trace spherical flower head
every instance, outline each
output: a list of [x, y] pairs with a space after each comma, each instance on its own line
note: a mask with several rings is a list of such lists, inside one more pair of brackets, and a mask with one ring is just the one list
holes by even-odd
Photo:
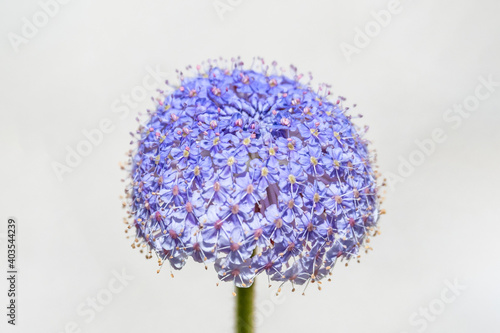
[[364, 244], [368, 237], [374, 235], [380, 211], [376, 177], [372, 164], [374, 157], [348, 113], [342, 97], [333, 98], [326, 84], [313, 89], [307, 79], [293, 67], [288, 71], [278, 68], [275, 63], [268, 65], [258, 57], [248, 69], [237, 59], [230, 62], [213, 60], [187, 70], [193, 72], [189, 76], [179, 75], [179, 84], [169, 85], [170, 91], [163, 91], [155, 109], [137, 132], [137, 149], [130, 153], [131, 162], [130, 185], [127, 190], [130, 206], [131, 227], [136, 227], [136, 242], [132, 245], [149, 249], [147, 257], [151, 258], [153, 252], [159, 257], [160, 266], [167, 262], [173, 269], [181, 269], [189, 258], [205, 264], [213, 262], [220, 280], [233, 283], [239, 287], [250, 287], [258, 274], [264, 273], [273, 281], [290, 282], [294, 286], [316, 281], [328, 276], [337, 261], [357, 258], [360, 251], [368, 248]]

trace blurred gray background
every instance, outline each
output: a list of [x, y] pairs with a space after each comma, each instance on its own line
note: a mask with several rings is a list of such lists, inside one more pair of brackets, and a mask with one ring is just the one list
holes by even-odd
[[[371, 126], [368, 135], [378, 153], [379, 171], [393, 180], [384, 190], [386, 214], [380, 219], [381, 233], [369, 244], [375, 249], [347, 267], [338, 264], [330, 283], [325, 281], [321, 292], [310, 284], [305, 297], [287, 287], [279, 298], [272, 296], [278, 285], [268, 290], [266, 278], [257, 279], [257, 332], [306, 332], [318, 330], [332, 332], [498, 332], [500, 324], [500, 270], [498, 257], [499, 209], [500, 91], [500, 2], [491, 0], [470, 1], [414, 0], [389, 1], [266, 1], [262, 0], [110, 1], [0, 1], [0, 140], [2, 184], [0, 188], [0, 267], [6, 271], [6, 217], [15, 216], [19, 223], [19, 307], [17, 327], [8, 326], [2, 305], [1, 332], [231, 332], [233, 323], [231, 284], [217, 285], [215, 270], [191, 262], [172, 279], [167, 269], [157, 276], [155, 259], [148, 261], [129, 245], [133, 242], [125, 237], [120, 195], [124, 192], [119, 161], [125, 161], [131, 132], [137, 127], [135, 116], [153, 106], [154, 88], [163, 88], [149, 72], [157, 70], [166, 78], [175, 76], [175, 71], [208, 58], [242, 56], [248, 63], [254, 55], [314, 73], [315, 81], [332, 83], [334, 93], [358, 105], [354, 112], [365, 115], [357, 123]], [[66, 164], [68, 149], [85, 148], [85, 131], [97, 130], [106, 120], [111, 126], [88, 152], [62, 175], [53, 166]], [[6, 304], [6, 279], [0, 279], [0, 304]], [[436, 130], [441, 142], [429, 143]]]

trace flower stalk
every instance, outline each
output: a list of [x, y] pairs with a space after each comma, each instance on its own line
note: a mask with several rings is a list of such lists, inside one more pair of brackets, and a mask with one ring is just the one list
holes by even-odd
[[235, 325], [235, 333], [254, 333], [254, 311], [253, 313], [254, 305], [254, 287], [255, 283], [247, 288], [241, 288], [235, 287], [236, 298]]

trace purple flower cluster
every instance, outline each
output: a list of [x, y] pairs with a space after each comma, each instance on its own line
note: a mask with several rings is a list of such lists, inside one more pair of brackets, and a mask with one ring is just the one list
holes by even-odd
[[374, 233], [380, 210], [376, 179], [366, 141], [361, 137], [342, 104], [343, 98], [332, 100], [328, 86], [321, 84], [316, 92], [292, 65], [291, 73], [258, 59], [248, 70], [237, 59], [230, 62], [210, 61], [194, 69], [195, 75], [185, 77], [180, 73], [180, 83], [158, 100], [157, 109], [149, 113], [148, 123], [138, 129], [137, 149], [131, 155], [131, 184], [129, 190], [131, 225], [136, 228], [136, 241], [156, 253], [161, 264], [167, 261], [175, 269], [181, 269], [189, 257], [200, 263], [214, 262], [220, 281], [233, 281], [237, 287], [249, 287], [257, 275], [264, 272], [272, 280], [300, 285], [321, 279], [330, 273], [337, 260], [356, 258], [367, 237]]

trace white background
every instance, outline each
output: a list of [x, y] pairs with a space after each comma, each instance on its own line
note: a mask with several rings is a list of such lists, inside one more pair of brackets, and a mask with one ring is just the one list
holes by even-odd
[[[374, 251], [346, 267], [337, 266], [331, 283], [324, 283], [322, 292], [310, 285], [305, 297], [286, 288], [281, 298], [275, 299], [264, 278], [257, 281], [258, 332], [417, 332], [424, 324], [416, 325], [408, 318], [430, 304], [443, 312], [426, 323], [425, 332], [496, 332], [499, 328], [500, 295], [498, 253], [499, 215], [500, 86], [455, 128], [442, 117], [448, 109], [474, 95], [480, 76], [500, 82], [499, 1], [401, 0], [401, 12], [348, 61], [339, 48], [342, 43], [354, 44], [355, 30], [374, 20], [370, 12], [387, 9], [388, 1], [288, 1], [243, 0], [220, 18], [211, 0], [184, 1], [132, 0], [92, 1], [72, 0], [15, 51], [9, 40], [9, 33], [22, 34], [23, 16], [29, 20], [42, 9], [37, 1], [0, 1], [0, 152], [1, 266], [3, 272], [6, 268], [6, 217], [15, 216], [19, 222], [19, 300], [18, 324], [14, 329], [5, 323], [6, 281], [0, 282], [1, 332], [63, 332], [68, 322], [76, 322], [81, 332], [230, 332], [233, 324], [231, 284], [216, 286], [217, 278], [212, 266], [206, 272], [201, 265], [190, 263], [172, 279], [167, 269], [157, 276], [155, 259], [147, 261], [129, 246], [133, 240], [125, 238], [120, 196], [123, 191], [119, 161], [125, 161], [130, 139], [128, 132], [136, 129], [135, 115], [154, 105], [149, 98], [141, 100], [124, 119], [112, 111], [112, 104], [141, 85], [148, 69], [157, 67], [173, 78], [176, 70], [212, 57], [242, 56], [247, 62], [256, 55], [314, 73], [316, 82], [331, 82], [335, 94], [344, 95], [364, 117], [359, 124], [370, 124], [369, 138], [378, 152], [380, 172], [397, 174], [400, 163], [419, 148], [414, 141], [430, 138], [434, 128], [442, 128], [447, 138], [403, 181], [388, 189], [384, 206], [388, 213], [380, 219], [382, 234], [371, 242]], [[101, 119], [110, 118], [114, 128], [60, 183], [51, 164], [65, 162], [67, 147], [74, 148], [85, 138], [81, 131], [97, 128]], [[76, 311], [89, 298], [104, 292], [116, 271], [124, 271], [135, 278], [88, 322]], [[441, 293], [454, 280], [467, 287], [453, 301], [439, 309]]]

